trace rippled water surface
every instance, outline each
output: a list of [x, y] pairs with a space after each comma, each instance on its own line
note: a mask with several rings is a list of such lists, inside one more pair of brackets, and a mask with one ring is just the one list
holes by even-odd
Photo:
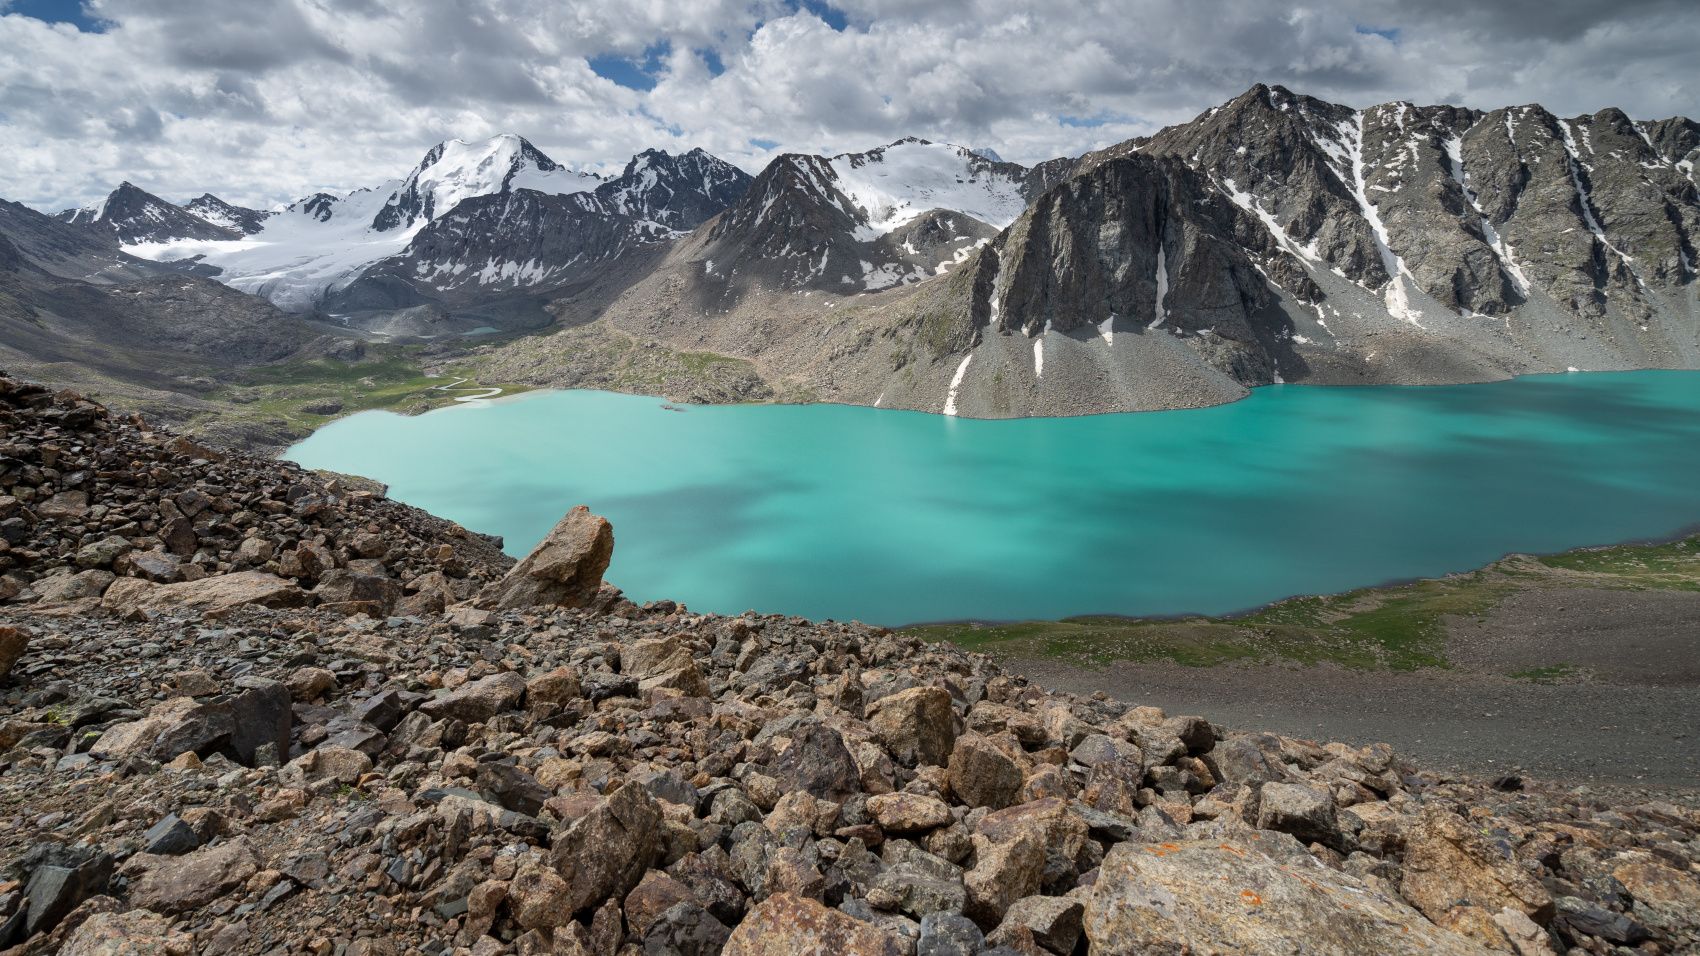
[[1231, 611], [1297, 593], [1322, 592], [1471, 568], [1511, 551], [1545, 551], [1669, 533], [1700, 520], [1700, 372], [1634, 372], [1544, 376], [1465, 386], [1349, 388], [1285, 386], [1258, 389], [1243, 402], [1208, 409], [1056, 419], [980, 421], [857, 407], [748, 405], [667, 409], [659, 399], [589, 391], [537, 393], [406, 417], [370, 411], [335, 422], [292, 449], [287, 457], [308, 466], [366, 475], [390, 484], [392, 496], [479, 530], [504, 536], [510, 553], [524, 554], [571, 505], [583, 503], [612, 520], [618, 542], [609, 578], [636, 600], [669, 597], [706, 612], [757, 610], [894, 624], [961, 618], [1008, 619], [1104, 612], [1134, 614]]

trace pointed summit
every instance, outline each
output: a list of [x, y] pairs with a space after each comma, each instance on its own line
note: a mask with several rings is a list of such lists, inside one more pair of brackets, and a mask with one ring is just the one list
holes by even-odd
[[239, 231], [215, 224], [138, 187], [126, 180], [103, 200], [89, 206], [62, 212], [56, 217], [64, 222], [110, 232], [124, 245], [167, 242], [180, 239], [227, 240], [240, 238]]
[[488, 195], [504, 195], [519, 189], [531, 189], [548, 194], [565, 195], [593, 190], [601, 181], [599, 177], [566, 169], [519, 135], [508, 132], [474, 144], [454, 138], [434, 146], [397, 189], [371, 224], [378, 232], [414, 226], [445, 213], [467, 198]]

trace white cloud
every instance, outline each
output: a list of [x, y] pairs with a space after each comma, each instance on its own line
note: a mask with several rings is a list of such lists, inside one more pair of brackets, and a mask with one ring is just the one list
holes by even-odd
[[[705, 148], [754, 170], [779, 150], [858, 150], [910, 134], [994, 149], [1024, 163], [1084, 151], [1189, 118], [1260, 80], [1359, 105], [1396, 98], [1482, 107], [1539, 101], [1566, 115], [1616, 105], [1641, 118], [1694, 112], [1691, 56], [1700, 41], [1700, 9], [1680, 0], [1597, 2], [1326, 0], [1298, 9], [1245, 0], [1200, 4], [1169, 0], [932, 0], [842, 0], [843, 32], [781, 0], [439, 0], [93, 0], [90, 11], [110, 24], [102, 34], [13, 15], [0, 16], [0, 195], [50, 209], [93, 200], [124, 178], [179, 201], [209, 189], [231, 200], [264, 206], [322, 189], [347, 189], [401, 175], [436, 141], [519, 131], [563, 163], [610, 169], [644, 147]], [[636, 57], [665, 48], [653, 91], [630, 90], [595, 74], [588, 60], [605, 55]]]

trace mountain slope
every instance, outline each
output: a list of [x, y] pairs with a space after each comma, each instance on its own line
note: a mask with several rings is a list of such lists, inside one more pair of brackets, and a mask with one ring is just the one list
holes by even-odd
[[259, 231], [263, 228], [265, 220], [276, 213], [230, 204], [207, 192], [183, 207], [189, 213], [212, 224], [245, 236]]
[[124, 244], [156, 243], [177, 240], [228, 240], [238, 238], [239, 232], [213, 223], [141, 189], [126, 181], [98, 204], [62, 212], [56, 218], [65, 223], [92, 228], [115, 236]]
[[[582, 279], [585, 271], [694, 227], [739, 197], [751, 178], [742, 171], [698, 149], [677, 157], [653, 149], [633, 158], [620, 177], [609, 181], [562, 167], [520, 136], [504, 134], [477, 144], [453, 140], [433, 147], [404, 179], [340, 196], [320, 192], [258, 220], [242, 236], [196, 237], [128, 246], [130, 251], [159, 261], [191, 261], [223, 282], [295, 313], [325, 312], [348, 327], [390, 337], [433, 337], [490, 328], [507, 330], [537, 328], [550, 320], [541, 307], [545, 296]], [[197, 201], [211, 214], [246, 227], [251, 210], [228, 207], [209, 196]], [[509, 294], [523, 297], [517, 305], [494, 300]]]
[[[1013, 221], [1027, 204], [1028, 171], [1024, 167], [987, 159], [964, 148], [909, 138], [867, 152], [826, 157], [789, 153], [772, 161], [743, 196], [713, 227], [708, 273], [726, 281], [734, 298], [747, 289], [812, 289], [829, 292], [872, 291], [919, 281], [965, 259], [965, 251]], [[932, 225], [936, 236], [920, 249], [905, 230], [936, 209], [954, 215]]]
[[[960, 151], [960, 182], [902, 158], [931, 145], [907, 141], [858, 157], [779, 156], [739, 202], [672, 249], [650, 278], [611, 291], [595, 309], [566, 309], [575, 321], [676, 350], [709, 350], [750, 365], [778, 395], [997, 417], [1191, 406], [1227, 401], [1274, 381], [1340, 384], [1474, 382], [1533, 372], [1700, 366], [1700, 286], [1695, 276], [1700, 130], [1687, 118], [1636, 122], [1615, 109], [1563, 120], [1534, 105], [1490, 112], [1392, 103], [1360, 110], [1261, 85], [1187, 123], [1083, 156], [1021, 171]], [[522, 341], [507, 347], [516, 377], [551, 383], [547, 351]], [[931, 218], [932, 247], [917, 249], [891, 225]], [[1027, 211], [1011, 222], [1002, 216], [1023, 201]]]
[[207, 383], [243, 367], [290, 358], [323, 336], [267, 303], [208, 279], [123, 254], [111, 233], [62, 222], [17, 204], [0, 201], [0, 366], [24, 370], [60, 384], [124, 395], [133, 403], [174, 418], [201, 407], [195, 394]]

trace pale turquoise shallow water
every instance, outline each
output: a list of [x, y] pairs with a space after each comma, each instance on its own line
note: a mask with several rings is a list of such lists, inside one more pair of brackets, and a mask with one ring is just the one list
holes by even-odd
[[370, 411], [332, 423], [289, 451], [292, 461], [384, 480], [394, 497], [484, 532], [502, 535], [513, 554], [527, 552], [569, 506], [583, 503], [612, 520], [618, 542], [609, 578], [636, 600], [673, 598], [701, 611], [736, 613], [748, 609], [895, 624], [962, 618], [1043, 618], [1085, 613], [1162, 614], [1238, 610], [1297, 593], [1325, 592], [1476, 567], [1511, 551], [1541, 552], [1670, 533], [1700, 520], [1700, 372], [1637, 372], [1542, 376], [1475, 386], [1354, 388], [1286, 386], [1257, 389], [1242, 402], [1208, 409], [1053, 419], [979, 421], [862, 407], [750, 405], [665, 409], [659, 399], [590, 391], [540, 393], [409, 417]]

